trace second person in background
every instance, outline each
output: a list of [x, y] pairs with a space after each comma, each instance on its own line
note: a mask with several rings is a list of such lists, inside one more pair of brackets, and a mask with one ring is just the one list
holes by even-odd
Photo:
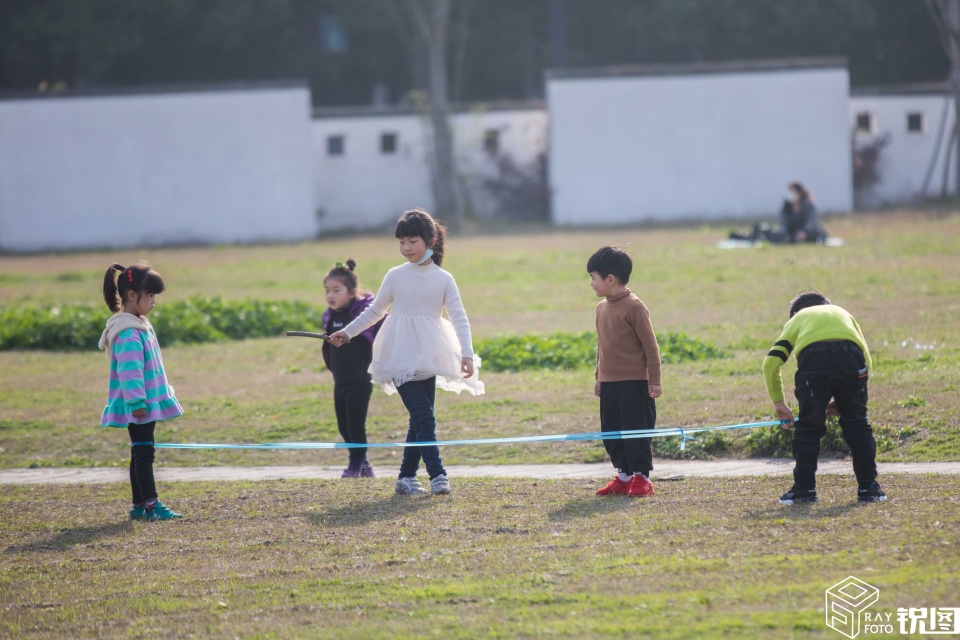
[[[371, 375], [368, 371], [372, 358], [372, 344], [382, 321], [364, 330], [360, 335], [362, 339], [351, 343], [342, 349], [331, 349], [330, 344], [324, 340], [322, 351], [324, 362], [334, 379], [334, 404], [339, 432], [346, 443], [367, 443], [366, 420], [372, 389]], [[340, 263], [330, 270], [324, 280], [325, 297], [328, 305], [322, 319], [324, 330], [328, 335], [342, 329], [359, 316], [374, 301], [374, 295], [360, 290], [355, 270], [356, 262], [349, 258], [345, 265]], [[349, 462], [341, 478], [374, 477], [374, 470], [366, 458], [367, 448], [356, 447], [349, 449]]]

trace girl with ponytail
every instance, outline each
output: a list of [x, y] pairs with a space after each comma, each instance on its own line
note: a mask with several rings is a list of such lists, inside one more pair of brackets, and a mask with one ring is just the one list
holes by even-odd
[[154, 433], [156, 422], [175, 418], [184, 413], [167, 381], [156, 335], [147, 317], [156, 303], [156, 296], [166, 289], [162, 277], [145, 264], [125, 266], [115, 263], [107, 268], [104, 278], [103, 293], [105, 303], [114, 314], [109, 318], [99, 343], [100, 349], [107, 351], [110, 363], [108, 401], [101, 418], [101, 426], [127, 429], [131, 442], [130, 478], [133, 504], [130, 513], [130, 520], [169, 520], [183, 517], [159, 501], [153, 471], [153, 463], [155, 458]]
[[[339, 432], [346, 443], [367, 443], [366, 420], [372, 389], [371, 375], [368, 370], [372, 359], [372, 344], [383, 320], [361, 332], [360, 338], [339, 349], [332, 349], [329, 342], [323, 341], [322, 352], [324, 363], [334, 378], [334, 405]], [[322, 320], [325, 332], [331, 334], [345, 327], [360, 315], [374, 301], [374, 296], [360, 289], [355, 269], [358, 263], [349, 258], [345, 264], [338, 263], [329, 271], [324, 280], [325, 297], [328, 307], [324, 312]], [[375, 476], [373, 468], [366, 457], [367, 449], [363, 447], [349, 448], [348, 466], [342, 473], [341, 478], [363, 478]]]
[[[330, 343], [339, 348], [382, 319], [389, 307], [393, 309], [374, 341], [370, 371], [373, 382], [380, 385], [389, 394], [398, 392], [410, 416], [407, 443], [436, 441], [434, 402], [436, 386], [457, 393], [465, 391], [473, 395], [484, 394], [484, 387], [476, 374], [480, 359], [474, 354], [470, 326], [456, 283], [452, 275], [441, 268], [444, 255], [445, 228], [423, 209], [413, 209], [405, 212], [398, 221], [395, 233], [405, 263], [388, 271], [372, 304], [350, 324], [330, 336]], [[421, 456], [429, 474], [432, 494], [447, 494], [451, 492], [450, 483], [442, 463], [438, 446], [406, 446], [395, 490], [399, 494], [426, 493], [416, 478]], [[449, 319], [442, 317], [445, 310]]]

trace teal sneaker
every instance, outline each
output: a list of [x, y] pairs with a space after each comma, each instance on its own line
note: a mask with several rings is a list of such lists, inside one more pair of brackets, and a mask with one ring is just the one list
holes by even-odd
[[131, 520], [144, 520], [144, 508], [141, 506], [135, 506], [130, 509], [129, 515]]
[[170, 520], [183, 518], [182, 514], [173, 511], [167, 507], [162, 502], [158, 501], [150, 508], [144, 507], [142, 520], [153, 521]]

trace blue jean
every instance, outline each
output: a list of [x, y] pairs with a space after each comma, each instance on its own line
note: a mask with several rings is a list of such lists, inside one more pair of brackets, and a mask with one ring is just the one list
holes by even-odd
[[[396, 388], [410, 416], [406, 442], [428, 442], [436, 440], [436, 424], [434, 409], [436, 378], [432, 377], [425, 380], [408, 382]], [[438, 445], [424, 447], [405, 447], [399, 474], [400, 478], [415, 477], [419, 467], [421, 456], [431, 479], [447, 473], [442, 464]]]

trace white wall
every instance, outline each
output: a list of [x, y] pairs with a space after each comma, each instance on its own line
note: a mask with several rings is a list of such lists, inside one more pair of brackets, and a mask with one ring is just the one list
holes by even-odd
[[[312, 137], [316, 163], [314, 178], [314, 195], [322, 231], [369, 229], [392, 223], [405, 209], [420, 206], [443, 218], [445, 214], [434, 210], [429, 164], [431, 155], [430, 127], [426, 117], [410, 112], [401, 113], [359, 108], [319, 111], [313, 120]], [[533, 163], [545, 152], [547, 115], [544, 108], [493, 109], [478, 105], [473, 109], [456, 113], [451, 117], [458, 168], [475, 206], [482, 215], [496, 205], [481, 191], [480, 184], [483, 178], [495, 175], [492, 159], [483, 149], [484, 133], [488, 130], [498, 130], [500, 152], [523, 164]], [[382, 154], [380, 137], [386, 133], [397, 133], [397, 151], [393, 154]], [[330, 136], [344, 136], [344, 154], [337, 156], [328, 154], [327, 141]]]
[[852, 207], [851, 164], [847, 70], [842, 67], [802, 68], [646, 75], [550, 76], [546, 85], [550, 115], [550, 175], [554, 221], [559, 224], [616, 224], [642, 221], [773, 215], [778, 211], [788, 181], [801, 180], [813, 191], [821, 210], [849, 211]]
[[236, 243], [309, 239], [317, 233], [311, 186], [313, 159], [309, 136], [310, 98], [306, 86], [230, 88], [163, 93], [52, 97], [0, 100], [0, 250], [30, 251], [204, 243]]
[[[546, 182], [541, 168], [547, 154], [548, 118], [546, 107], [518, 109], [488, 110], [479, 105], [471, 111], [458, 114], [454, 119], [454, 124], [459, 171], [469, 189], [473, 207], [480, 216], [490, 216], [500, 213], [528, 218], [537, 217], [538, 211], [521, 212], [512, 210], [518, 203], [504, 202], [492, 191], [485, 185], [503, 180], [509, 181], [516, 186], [517, 175], [502, 175], [496, 156], [509, 158], [517, 169], [525, 173], [528, 179], [537, 179]], [[499, 150], [495, 156], [484, 150], [484, 136], [487, 131], [498, 131]], [[541, 185], [546, 194], [546, 184]]]
[[[412, 115], [345, 115], [314, 118], [311, 129], [315, 159], [314, 182], [314, 199], [321, 231], [371, 229], [396, 219], [404, 210], [419, 206], [433, 211], [433, 201], [427, 162], [425, 132], [419, 117]], [[387, 133], [397, 134], [397, 153], [387, 155], [380, 153], [381, 135]], [[327, 151], [328, 136], [344, 136], [344, 151], [342, 155], [329, 155]]]
[[[951, 98], [946, 94], [882, 94], [875, 95], [853, 95], [849, 103], [850, 128], [854, 129], [858, 113], [870, 114], [873, 124], [872, 132], [856, 132], [855, 143], [861, 145], [889, 134], [889, 141], [880, 152], [878, 167], [880, 182], [866, 192], [856, 194], [864, 206], [878, 206], [911, 202], [922, 196], [939, 197], [941, 190], [945, 160], [952, 151], [947, 147], [954, 120], [954, 111]], [[923, 130], [919, 132], [908, 132], [907, 117], [909, 113], [922, 113]], [[947, 192], [956, 194], [956, 158], [952, 158], [947, 177]], [[925, 194], [921, 194], [926, 176], [933, 169]]]

